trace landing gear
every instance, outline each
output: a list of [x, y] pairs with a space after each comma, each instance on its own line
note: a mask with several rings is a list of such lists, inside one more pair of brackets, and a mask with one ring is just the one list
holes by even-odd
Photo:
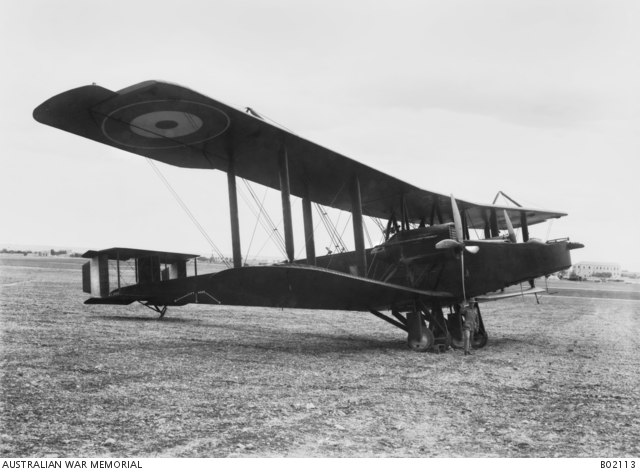
[[441, 306], [435, 306], [430, 310], [425, 306], [423, 304], [423, 310], [428, 321], [428, 326], [434, 334], [434, 350], [437, 352], [444, 352], [450, 347], [452, 338], [447, 326], [442, 310]]
[[427, 327], [422, 315], [420, 312], [409, 312], [406, 316], [408, 332], [408, 344], [411, 349], [418, 352], [425, 352], [434, 346], [434, 336], [431, 330]]
[[[396, 310], [390, 311], [395, 319], [371, 309], [371, 313], [383, 320], [407, 332], [407, 342], [410, 349], [419, 352], [433, 351], [438, 352], [444, 352], [450, 347], [457, 349], [463, 349], [463, 333], [462, 328], [464, 320], [458, 304], [452, 308], [446, 319], [440, 306], [429, 307], [419, 299], [413, 307], [414, 309], [404, 315]], [[478, 328], [471, 338], [471, 346], [475, 349], [480, 349], [487, 344], [488, 338], [477, 303], [476, 308], [478, 312]]]
[[[447, 320], [447, 325], [452, 337], [451, 342], [451, 346], [455, 349], [464, 349], [463, 332], [464, 315], [460, 313], [460, 305], [455, 305], [449, 314]], [[486, 346], [488, 339], [488, 335], [485, 329], [479, 307], [477, 303], [474, 304], [478, 314], [478, 326], [476, 332], [471, 335], [471, 347], [474, 349], [480, 349]]]
[[150, 309], [159, 313], [159, 315], [158, 319], [162, 319], [166, 313], [168, 306], [166, 305], [158, 305], [152, 304], [148, 302], [138, 302], [142, 304], [142, 305]]
[[438, 353], [446, 351], [452, 345], [452, 337], [440, 306], [428, 307], [421, 301], [416, 305], [421, 309], [407, 314], [406, 325], [408, 329], [408, 345], [413, 351], [424, 352], [430, 350]]

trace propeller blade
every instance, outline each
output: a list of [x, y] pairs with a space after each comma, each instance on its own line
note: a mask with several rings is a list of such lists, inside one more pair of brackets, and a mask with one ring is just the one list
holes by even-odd
[[509, 216], [508, 215], [507, 210], [503, 210], [506, 223], [509, 235], [509, 239], [511, 242], [516, 243], [517, 241], [516, 234]]
[[451, 200], [452, 210], [455, 228], [457, 241], [462, 241], [464, 238], [461, 216], [455, 199], [452, 193], [451, 195]]
[[440, 241], [435, 245], [436, 249], [443, 249], [460, 248], [464, 245], [458, 241], [451, 239], [445, 239]]

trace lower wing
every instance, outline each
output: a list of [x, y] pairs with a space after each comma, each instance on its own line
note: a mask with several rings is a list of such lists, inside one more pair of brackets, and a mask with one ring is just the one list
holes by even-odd
[[248, 267], [229, 269], [218, 273], [125, 287], [104, 298], [91, 298], [84, 303], [91, 304], [126, 304], [136, 301], [144, 301], [157, 305], [183, 305], [189, 303], [199, 303], [250, 306], [364, 311], [400, 306], [418, 299], [442, 302], [453, 299], [453, 294], [446, 292], [421, 290], [355, 276], [327, 269], [309, 266], [286, 265]]

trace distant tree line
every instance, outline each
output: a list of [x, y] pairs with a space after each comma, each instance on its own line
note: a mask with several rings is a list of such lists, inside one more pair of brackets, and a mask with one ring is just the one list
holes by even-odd
[[2, 254], [21, 254], [25, 256], [32, 253], [32, 251], [26, 250], [9, 250], [5, 248], [3, 248], [0, 252]]
[[67, 250], [57, 250], [51, 249], [48, 251], [44, 250], [44, 251], [18, 250], [4, 248], [0, 250], [0, 254], [21, 254], [25, 256], [31, 254], [39, 256], [58, 256], [67, 255], [71, 257], [81, 257], [82, 254], [74, 252], [70, 252]]

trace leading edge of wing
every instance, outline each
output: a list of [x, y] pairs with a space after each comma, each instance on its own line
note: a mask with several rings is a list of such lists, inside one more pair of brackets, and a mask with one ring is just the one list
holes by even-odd
[[[350, 185], [354, 176], [358, 176], [364, 215], [383, 218], [408, 214], [411, 221], [417, 222], [437, 213], [440, 223], [453, 221], [449, 196], [422, 189], [289, 132], [185, 87], [165, 82], [147, 81], [116, 92], [94, 85], [76, 88], [53, 97], [36, 108], [33, 114], [37, 121], [120, 149], [180, 167], [227, 170], [232, 155], [237, 176], [279, 190], [280, 186], [279, 165], [284, 148], [288, 157], [291, 193], [301, 198], [307, 196], [314, 202], [347, 211], [352, 209]], [[469, 228], [484, 228], [491, 209], [508, 209], [514, 227], [521, 226], [520, 213], [526, 212], [528, 225], [567, 215], [561, 212], [478, 204], [459, 199], [460, 210], [469, 212], [468, 224]], [[496, 216], [502, 227], [503, 219], [501, 210]]]

